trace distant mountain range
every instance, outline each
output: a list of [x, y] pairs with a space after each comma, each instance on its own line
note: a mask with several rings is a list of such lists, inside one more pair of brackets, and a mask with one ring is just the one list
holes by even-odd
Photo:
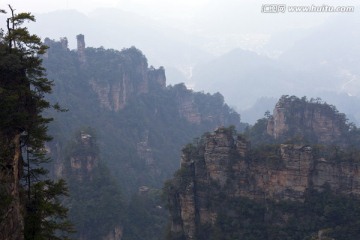
[[[359, 70], [360, 32], [356, 29], [360, 21], [358, 16], [354, 14], [341, 15], [331, 18], [323, 24], [312, 29], [293, 29], [272, 35], [268, 43], [261, 51], [263, 55], [241, 49], [236, 49], [217, 57], [206, 51], [207, 47], [215, 44], [209, 36], [201, 37], [192, 33], [186, 33], [164, 23], [121, 10], [107, 9], [99, 9], [88, 15], [83, 14], [73, 10], [60, 11], [37, 15], [37, 24], [29, 27], [41, 36], [47, 36], [53, 39], [69, 36], [69, 48], [76, 48], [75, 36], [79, 33], [85, 34], [87, 46], [97, 46], [102, 45], [107, 48], [121, 49], [125, 47], [135, 46], [143, 50], [152, 64], [156, 66], [164, 65], [167, 73], [167, 82], [171, 84], [183, 82], [195, 90], [215, 93], [221, 92], [229, 104], [240, 112], [246, 111], [255, 113], [244, 118], [251, 122], [263, 115], [263, 107], [253, 106], [257, 100], [263, 97], [278, 98], [283, 94], [294, 94], [299, 96], [320, 97], [332, 104], [336, 105], [349, 116], [352, 121], [359, 122], [360, 114], [357, 110], [347, 107], [357, 102], [360, 86]], [[278, 58], [270, 58], [265, 55], [276, 56]]]
[[[191, 81], [194, 85], [196, 90], [203, 90], [213, 92], [220, 91], [231, 106], [235, 106], [239, 110], [250, 109], [257, 99], [264, 97], [279, 97], [283, 94], [293, 94], [301, 96], [319, 97], [328, 102], [336, 105], [350, 117], [352, 121], [360, 122], [359, 104], [360, 74], [359, 70], [360, 62], [360, 32], [356, 27], [360, 21], [357, 15], [343, 17], [339, 16], [311, 31], [304, 32], [298, 38], [293, 45], [277, 48], [283, 51], [277, 59], [266, 57], [252, 52], [236, 49], [204, 64], [200, 64], [194, 68]], [[264, 113], [258, 112], [252, 119], [260, 117]], [[282, 42], [286, 41], [287, 34], [283, 34]], [[274, 42], [269, 42], [275, 47]]]
[[30, 26], [31, 30], [41, 36], [57, 40], [61, 37], [69, 37], [69, 45], [71, 49], [76, 47], [75, 36], [80, 33], [86, 35], [86, 42], [87, 46], [97, 47], [102, 45], [106, 48], [122, 49], [134, 46], [140, 49], [145, 53], [152, 64], [156, 66], [163, 65], [165, 66], [169, 75], [170, 83], [177, 83], [185, 81], [190, 68], [197, 63], [210, 59], [212, 56], [194, 45], [197, 41], [195, 36], [188, 35], [172, 27], [160, 22], [128, 12], [117, 9], [99, 9], [87, 15], [74, 10], [65, 10], [36, 15], [38, 24]]

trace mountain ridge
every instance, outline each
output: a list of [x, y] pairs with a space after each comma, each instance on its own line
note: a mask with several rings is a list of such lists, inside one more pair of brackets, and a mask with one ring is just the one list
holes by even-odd
[[[327, 228], [327, 236], [335, 236], [346, 230], [346, 226], [360, 214], [357, 210], [353, 218], [337, 222], [337, 218], [344, 219], [352, 209], [347, 207], [331, 216], [326, 216], [326, 210], [331, 203], [318, 199], [329, 193], [330, 202], [340, 197], [345, 203], [360, 202], [360, 164], [358, 155], [360, 151], [358, 147], [360, 133], [357, 128], [346, 122], [345, 118], [335, 108], [320, 102], [311, 102], [291, 96], [282, 96], [274, 110], [274, 115], [261, 120], [244, 135], [238, 135], [234, 128], [218, 128], [215, 132], [205, 134], [198, 140], [184, 147], [182, 151], [181, 167], [165, 185], [171, 218], [168, 239], [291, 239], [302, 239], [313, 236]], [[312, 220], [301, 220], [297, 227], [291, 226], [299, 213], [302, 219], [312, 215], [313, 207], [309, 206], [310, 212], [297, 213], [293, 208], [302, 209], [311, 201], [319, 201], [320, 206]], [[316, 135], [297, 135], [307, 128]], [[360, 236], [353, 225], [355, 229], [350, 232], [353, 238]], [[309, 106], [313, 107], [315, 115], [308, 114]], [[327, 123], [337, 123], [336, 127]], [[343, 237], [335, 239], [348, 239]], [[256, 224], [252, 227], [249, 223]]]

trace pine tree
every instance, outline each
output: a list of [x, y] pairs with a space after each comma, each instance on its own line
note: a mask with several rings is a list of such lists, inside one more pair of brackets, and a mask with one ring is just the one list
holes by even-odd
[[[57, 182], [47, 179], [45, 175], [47, 171], [42, 167], [43, 163], [49, 161], [46, 157], [45, 142], [51, 139], [47, 132], [47, 125], [52, 119], [43, 116], [43, 111], [49, 108], [59, 109], [58, 105], [52, 105], [45, 99], [45, 95], [51, 93], [53, 83], [46, 78], [40, 55], [44, 53], [47, 48], [38, 36], [31, 34], [23, 24], [27, 21], [35, 21], [34, 16], [29, 13], [22, 13], [16, 14], [14, 9], [9, 5], [9, 16], [6, 21], [5, 30], [0, 28], [0, 181], [2, 193], [5, 205], [0, 206], [0, 238], [9, 239], [67, 239], [66, 236], [59, 235], [58, 231], [70, 231], [71, 227], [66, 218], [67, 209], [62, 206], [60, 200], [61, 196], [67, 194], [65, 182], [61, 180]], [[0, 10], [0, 13], [7, 14], [5, 10]], [[23, 158], [24, 152], [26, 157], [25, 162]]]

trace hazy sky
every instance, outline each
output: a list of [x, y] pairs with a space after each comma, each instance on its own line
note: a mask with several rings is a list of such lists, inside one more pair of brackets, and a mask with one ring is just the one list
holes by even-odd
[[[99, 8], [116, 8], [161, 21], [161, 24], [167, 24], [175, 29], [179, 29], [190, 34], [208, 38], [218, 46], [229, 45], [229, 48], [238, 47], [248, 48], [241, 42], [246, 42], [250, 49], [254, 46], [259, 46], [273, 35], [284, 32], [293, 31], [297, 29], [308, 29], [321, 24], [328, 19], [337, 15], [345, 17], [355, 14], [360, 14], [360, 5], [355, 9], [355, 13], [345, 13], [341, 14], [331, 13], [301, 13], [265, 14], [261, 12], [262, 5], [275, 3], [279, 4], [296, 5], [321, 5], [325, 4], [333, 6], [353, 5], [358, 4], [358, 0], [0, 0], [0, 8], [7, 8], [6, 4], [11, 4], [18, 12], [23, 11], [29, 11], [35, 14], [44, 13], [59, 10], [76, 10], [86, 14], [90, 14], [95, 10]], [[212, 44], [207, 48], [213, 49]], [[221, 53], [225, 50], [218, 50]], [[216, 49], [212, 52], [216, 53]]]
[[[226, 30], [231, 33], [234, 32], [251, 33], [281, 30], [296, 27], [308, 27], [322, 23], [325, 19], [334, 15], [333, 13], [317, 13], [313, 14], [307, 13], [265, 14], [261, 13], [261, 5], [266, 4], [275, 3], [291, 5], [320, 5], [324, 4], [333, 5], [353, 5], [359, 2], [355, 0], [0, 0], [0, 8], [5, 8], [9, 3], [19, 11], [30, 11], [34, 14], [66, 9], [75, 9], [84, 13], [89, 13], [98, 8], [116, 8], [129, 11], [144, 16], [160, 20], [165, 20], [169, 23], [184, 30], [212, 32], [216, 34], [224, 34]], [[358, 8], [354, 14], [360, 14], [360, 8]]]
[[177, 13], [191, 9], [197, 9], [205, 7], [216, 2], [220, 3], [225, 6], [230, 3], [235, 2], [241, 4], [247, 3], [260, 4], [276, 3], [289, 4], [338, 4], [347, 5], [355, 4], [359, 1], [353, 0], [270, 0], [215, 0], [138, 0], [0, 0], [1, 5], [11, 4], [20, 10], [29, 10], [33, 12], [46, 12], [58, 9], [77, 9], [83, 12], [88, 12], [100, 7], [112, 7], [128, 9], [145, 8], [151, 12], [155, 9], [159, 9], [166, 10], [170, 14]]
[[[356, 0], [0, 0], [0, 7], [3, 8], [9, 3], [20, 11], [30, 11], [34, 13], [42, 13], [62, 9], [76, 9], [84, 13], [88, 13], [97, 8], [107, 7], [117, 8], [160, 19], [165, 18], [171, 18], [181, 20], [197, 21], [197, 17], [209, 12], [209, 8], [214, 11], [214, 18], [222, 17], [227, 17], [225, 13], [230, 13], [230, 17], [235, 12], [237, 12], [251, 16], [256, 16], [261, 14], [261, 5], [265, 4], [274, 3], [301, 5], [320, 5], [324, 4], [335, 5], [351, 5], [358, 4]], [[309, 22], [309, 14], [288, 14], [287, 18], [301, 19], [305, 22]], [[319, 13], [311, 17], [323, 18], [332, 14]], [[218, 11], [220, 15], [215, 15]], [[358, 9], [357, 14], [359, 14], [360, 10]], [[292, 20], [288, 23], [291, 24]]]
[[[29, 11], [35, 14], [67, 9], [75, 9], [81, 12], [88, 14], [98, 8], [117, 8], [155, 19], [160, 20], [173, 26], [192, 33], [197, 32], [200, 34], [215, 35], [247, 34], [258, 34], [260, 33], [271, 34], [277, 31], [283, 31], [292, 28], [306, 28], [320, 24], [326, 19], [335, 15], [332, 13], [303, 13], [265, 14], [261, 13], [261, 6], [264, 4], [275, 3], [291, 5], [320, 5], [324, 4], [333, 5], [354, 5], [359, 1], [353, 0], [0, 0], [0, 8], [5, 8], [9, 3], [19, 11]], [[360, 7], [358, 9], [354, 14], [360, 14]]]
[[[160, 29], [162, 39], [170, 39], [166, 42], [147, 38], [148, 30], [145, 35], [132, 33], [126, 30], [126, 25], [135, 26], [119, 21], [119, 25], [113, 24], [119, 27], [127, 34], [125, 39], [121, 34], [116, 37], [112, 31], [113, 42], [122, 46], [115, 45], [105, 39], [95, 42], [95, 37], [103, 37], [96, 34], [91, 39], [90, 34], [83, 31], [102, 31], [88, 26], [84, 29], [76, 29], [71, 21], [63, 33], [61, 29], [62, 20], [57, 20], [58, 27], [45, 33], [46, 27], [41, 27], [42, 33], [38, 36], [47, 36], [54, 39], [65, 36], [70, 39], [70, 45], [73, 49], [75, 45], [75, 34], [84, 33], [87, 37], [87, 46], [97, 47], [101, 46], [119, 49], [133, 44], [142, 49], [152, 64], [158, 64], [165, 65], [169, 79], [175, 79], [176, 71], [172, 76], [170, 69], [176, 69], [189, 79], [197, 63], [193, 58], [197, 59], [193, 49], [199, 50], [210, 55], [203, 58], [216, 57], [238, 48], [254, 51], [271, 56], [278, 56], [283, 52], [292, 47], [295, 42], [314, 31], [318, 31], [323, 26], [317, 27], [323, 23], [329, 28], [333, 23], [337, 23], [337, 29], [347, 29], [352, 17], [359, 17], [360, 11], [359, 0], [0, 0], [0, 9], [6, 9], [9, 3], [19, 12], [29, 11], [38, 16], [38, 25], [41, 25], [41, 14], [58, 10], [75, 10], [88, 15], [88, 18], [96, 19], [95, 10], [100, 8], [110, 8], [119, 9], [123, 11], [110, 11], [117, 16], [112, 15], [111, 21], [122, 15], [132, 15], [132, 19], [139, 20], [138, 16], [142, 16], [140, 23], [151, 23], [151, 27]], [[292, 13], [288, 12], [275, 14], [261, 12], [263, 4], [285, 4], [289, 6], [320, 6], [325, 4], [332, 6], [355, 6], [355, 13], [299, 13]], [[180, 47], [174, 43], [180, 42], [184, 48], [174, 49]], [[176, 57], [168, 56], [171, 52], [177, 53]], [[52, 15], [61, 16], [66, 14], [60, 12]], [[124, 40], [129, 39], [133, 40], [130, 44]], [[138, 35], [141, 39], [132, 39]], [[76, 32], [69, 34], [68, 30]], [[131, 12], [131, 14], [124, 13], [124, 11]], [[340, 33], [337, 38], [342, 38]], [[95, 20], [97, 24], [101, 20]], [[325, 43], [330, 39], [324, 39]], [[149, 20], [151, 18], [159, 21]], [[111, 12], [107, 9], [107, 13]]]
[[133, 11], [137, 11], [141, 12], [146, 8], [150, 13], [159, 12], [166, 12], [170, 15], [174, 13], [178, 13], [191, 9], [201, 8], [212, 0], [171, 0], [173, 1], [165, 0], [93, 0], [49, 0], [51, 1], [43, 0], [0, 0], [2, 6], [9, 3], [16, 7], [17, 9], [22, 10], [27, 10], [33, 12], [38, 12], [40, 13], [52, 11], [60, 9], [76, 9], [82, 12], [87, 13], [97, 8], [106, 7], [125, 9]]

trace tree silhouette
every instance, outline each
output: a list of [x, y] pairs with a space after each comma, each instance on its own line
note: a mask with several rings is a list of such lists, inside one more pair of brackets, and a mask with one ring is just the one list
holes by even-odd
[[[0, 28], [0, 162], [2, 167], [0, 171], [0, 180], [5, 193], [9, 200], [7, 206], [0, 206], [5, 209], [0, 213], [12, 208], [18, 209], [15, 221], [20, 222], [18, 232], [24, 232], [25, 239], [67, 239], [66, 234], [63, 236], [56, 231], [71, 231], [71, 225], [66, 219], [67, 209], [60, 204], [60, 198], [67, 193], [65, 182], [61, 180], [57, 182], [46, 179], [46, 169], [41, 165], [50, 160], [46, 158], [45, 142], [51, 139], [47, 132], [47, 125], [52, 119], [43, 116], [43, 110], [50, 108], [60, 109], [58, 105], [52, 105], [45, 99], [45, 95], [51, 93], [53, 83], [45, 77], [45, 70], [42, 66], [41, 54], [45, 53], [47, 47], [43, 45], [39, 37], [30, 33], [27, 28], [22, 25], [26, 22], [35, 21], [35, 17], [29, 13], [18, 13], [9, 5], [9, 16], [6, 20], [6, 29]], [[5, 223], [0, 225], [5, 226], [6, 218], [0, 218]], [[3, 15], [8, 13], [4, 10], [0, 10]], [[27, 160], [23, 161], [24, 152]], [[22, 205], [26, 208], [21, 212]], [[17, 239], [20, 237], [13, 237], [10, 239]]]

